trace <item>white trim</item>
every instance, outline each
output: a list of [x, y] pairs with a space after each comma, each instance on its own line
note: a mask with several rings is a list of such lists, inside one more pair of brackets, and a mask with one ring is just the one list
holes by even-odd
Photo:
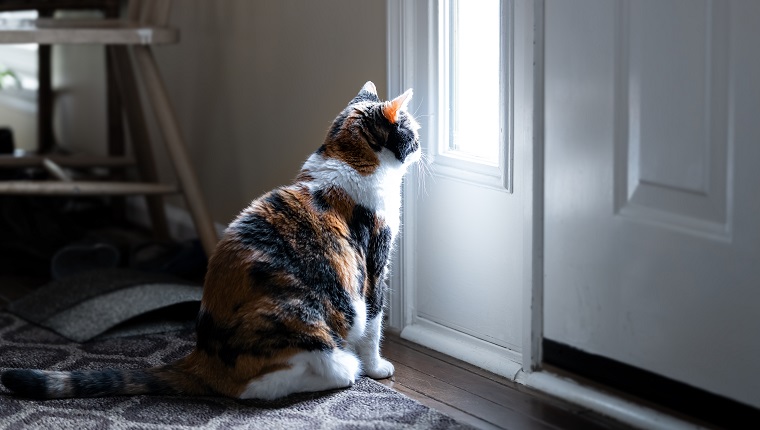
[[[439, 121], [442, 101], [438, 65], [442, 50], [438, 43], [440, 37], [439, 0], [412, 2], [400, 0], [388, 0], [388, 61], [389, 93], [396, 94], [412, 86], [418, 95], [412, 102], [417, 104], [409, 109], [416, 113], [422, 126], [420, 131], [423, 141], [437, 142], [441, 132]], [[404, 227], [416, 225], [416, 190], [419, 180], [412, 170], [405, 181], [402, 210], [402, 227], [399, 245], [392, 264], [390, 304], [387, 324], [390, 329], [402, 333], [402, 337], [415, 336], [414, 340], [425, 344], [425, 335], [433, 334], [438, 339], [427, 345], [439, 350], [450, 343], [440, 340], [444, 333], [452, 336], [456, 333], [458, 344], [468, 344], [463, 350], [482, 350], [484, 344], [492, 345], [475, 337], [447, 330], [430, 328], [438, 326], [418, 316], [416, 309], [416, 230]], [[533, 0], [506, 0], [504, 12], [512, 12], [508, 31], [512, 38], [509, 50], [510, 71], [516, 74], [509, 79], [511, 103], [522, 103], [518, 110], [511, 106], [509, 116], [520, 115], [510, 124], [521, 123], [520, 130], [510, 127], [512, 142], [530, 149], [533, 145], [533, 78]], [[525, 355], [493, 344], [492, 356], [501, 355], [499, 360], [479, 359], [477, 354], [462, 358], [496, 370], [496, 373], [509, 377], [514, 375], [513, 368], [520, 368]], [[524, 172], [520, 172], [525, 194], [533, 192], [531, 175], [533, 159], [529, 150], [525, 150], [527, 159], [521, 161]], [[527, 310], [530, 334], [523, 337], [531, 342], [532, 347], [519, 349], [533, 351], [541, 342], [541, 332]], [[527, 274], [533, 270], [533, 250], [531, 242], [525, 261]], [[526, 211], [526, 237], [533, 237], [534, 222]], [[426, 145], [427, 157], [434, 157], [437, 150], [434, 145]], [[527, 298], [539, 297], [532, 293], [532, 284], [526, 284]], [[493, 367], [485, 362], [510, 361]], [[444, 352], [458, 354], [453, 349], [445, 348]], [[530, 302], [526, 309], [536, 309]], [[529, 359], [536, 354], [528, 354]], [[532, 280], [527, 276], [526, 283]]]
[[[403, 47], [402, 42], [404, 38], [402, 33], [405, 13], [402, 13], [403, 3], [399, 0], [388, 0], [386, 4], [386, 47], [388, 86], [389, 96], [401, 92], [404, 84], [404, 66], [406, 58], [403, 54]], [[398, 239], [400, 243], [392, 257], [388, 282], [390, 287], [387, 299], [388, 305], [385, 313], [386, 323], [386, 328], [400, 332], [404, 325], [403, 311], [405, 304], [403, 297], [402, 265], [405, 235], [400, 234]], [[406, 187], [402, 187], [402, 201], [409, 201], [404, 195]], [[404, 225], [404, 211], [402, 202], [401, 225]]]
[[544, 4], [543, 0], [525, 0], [516, 2], [515, 13], [519, 18], [514, 20], [515, 28], [516, 63], [523, 67], [515, 70], [521, 91], [515, 93], [515, 124], [522, 124], [515, 132], [515, 144], [525, 148], [522, 163], [524, 170], [522, 175], [524, 192], [523, 239], [523, 304], [524, 308], [523, 321], [523, 342], [522, 355], [523, 371], [530, 372], [540, 368], [542, 360], [543, 318], [543, 182], [544, 175], [543, 140], [543, 11]]
[[435, 175], [462, 182], [475, 184], [495, 190], [509, 193], [513, 192], [514, 167], [513, 163], [514, 151], [514, 87], [513, 83], [514, 61], [514, 0], [500, 0], [500, 47], [499, 72], [500, 76], [499, 91], [500, 128], [498, 165], [486, 163], [476, 158], [449, 149], [452, 140], [450, 123], [451, 119], [449, 105], [451, 97], [450, 69], [447, 65], [451, 56], [448, 35], [451, 17], [449, 4], [451, 0], [445, 0], [443, 7], [438, 12], [437, 28], [438, 50], [438, 59], [443, 58], [438, 69], [435, 75], [430, 74], [430, 80], [437, 84], [439, 120], [437, 124], [438, 144], [433, 146], [431, 169]]
[[[430, 49], [428, 42], [437, 39], [431, 34], [436, 27], [430, 23], [431, 16], [428, 12], [436, 8], [437, 0], [414, 1], [396, 0], [387, 0], [387, 65], [389, 97], [402, 93], [409, 88], [414, 88], [417, 95], [412, 99], [409, 111], [414, 113], [422, 127], [420, 131], [421, 139], [434, 141], [436, 131], [434, 109], [436, 105], [437, 84], [426, 79], [430, 67], [437, 63], [437, 49]], [[414, 225], [416, 212], [414, 194], [414, 188], [420, 179], [414, 169], [410, 169], [405, 178], [402, 190], [401, 229], [397, 250], [394, 254], [391, 267], [389, 305], [387, 326], [398, 333], [413, 320], [415, 304], [414, 288], [410, 286], [416, 276], [415, 255], [410, 250], [416, 249], [416, 238], [413, 232], [403, 228], [407, 225]], [[419, 51], [428, 54], [420, 56]]]
[[[461, 354], [458, 358], [471, 362], [507, 377], [513, 377], [521, 367], [522, 357], [520, 353], [444, 327], [420, 317], [416, 309], [416, 258], [417, 240], [414, 229], [404, 227], [416, 225], [416, 188], [420, 180], [414, 171], [410, 171], [404, 184], [400, 241], [392, 263], [391, 288], [387, 326], [403, 337], [449, 354]], [[441, 86], [438, 64], [443, 49], [438, 42], [441, 36], [439, 10], [440, 0], [414, 1], [388, 0], [388, 63], [389, 91], [392, 96], [412, 86], [418, 96], [411, 102], [416, 105], [411, 107], [422, 126], [420, 132], [422, 141], [438, 142], [441, 131]], [[522, 15], [514, 15], [507, 26], [510, 35], [514, 38], [516, 30], [528, 33], [510, 41], [507, 45], [514, 45], [514, 40], [524, 41], [524, 45], [507, 48], [510, 73], [514, 70], [515, 55], [526, 55], [518, 51], [532, 48], [532, 25], [522, 22]], [[529, 0], [504, 0], [506, 7], [503, 12], [512, 14], [526, 10], [533, 2]], [[514, 92], [516, 79], [532, 78], [532, 59], [518, 77], [509, 76], [510, 102], [519, 95]], [[530, 145], [530, 127], [524, 132], [510, 127], [510, 138], [515, 142], [519, 139], [529, 139], [523, 145]], [[435, 145], [424, 145], [428, 158], [434, 157], [438, 151]], [[532, 88], [519, 92], [520, 97], [532, 96]], [[532, 112], [523, 112], [521, 119], [532, 118]], [[516, 111], [510, 106], [510, 123]], [[513, 152], [509, 149], [508, 156], [512, 157]], [[503, 181], [500, 190], [505, 191]], [[463, 179], [459, 170], [458, 179]]]
[[467, 362], [494, 373], [514, 380], [521, 369], [519, 354], [513, 351], [479, 339], [422, 318], [416, 318], [414, 323], [405, 327], [401, 333], [401, 337], [412, 342], [419, 344], [437, 351], [445, 351], [447, 355]]
[[[520, 357], [513, 357], [514, 352], [447, 328], [416, 316], [414, 287], [416, 238], [413, 230], [404, 230], [403, 225], [414, 225], [415, 208], [414, 191], [416, 178], [411, 177], [405, 186], [402, 213], [402, 233], [391, 279], [391, 327], [405, 338], [430, 348], [447, 352], [460, 351], [458, 358], [509, 378], [520, 384], [572, 403], [638, 428], [677, 429], [696, 429], [700, 427], [654, 409], [542, 369], [541, 345], [543, 337], [543, 101], [543, 20], [544, 0], [514, 0], [514, 107], [514, 143], [522, 148], [530, 148], [519, 161], [521, 170], [514, 178], [524, 196], [524, 322], [524, 343]], [[436, 0], [409, 2], [401, 0], [388, 0], [388, 60], [389, 92], [397, 93], [416, 84], [428, 92], [417, 91], [423, 99], [419, 109], [425, 114], [423, 129], [428, 139], [435, 139], [435, 127], [430, 125], [438, 119], [428, 107], [436, 105], [436, 84], [425, 80], [428, 75], [428, 65], [437, 63], [437, 47], [427, 46], [435, 26], [424, 26], [423, 12], [434, 11]], [[428, 51], [429, 56], [415, 56], [413, 51], [417, 48]]]

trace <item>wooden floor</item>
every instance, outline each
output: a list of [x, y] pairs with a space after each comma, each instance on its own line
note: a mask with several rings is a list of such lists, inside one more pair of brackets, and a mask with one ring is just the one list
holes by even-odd
[[396, 369], [394, 377], [380, 382], [426, 405], [446, 414], [460, 422], [482, 429], [576, 429], [589, 430], [604, 429], [627, 430], [631, 427], [596, 414], [590, 411], [546, 395], [453, 358], [405, 340], [393, 334], [387, 334], [383, 341], [382, 354], [393, 363]]

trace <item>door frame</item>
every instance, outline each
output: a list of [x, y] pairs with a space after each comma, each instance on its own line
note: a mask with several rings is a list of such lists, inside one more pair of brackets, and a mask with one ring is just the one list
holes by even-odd
[[[514, 379], [519, 371], [531, 372], [540, 368], [541, 358], [543, 307], [543, 260], [542, 256], [543, 232], [543, 143], [542, 139], [543, 107], [542, 79], [535, 78], [542, 75], [543, 0], [511, 0], [514, 17], [511, 47], [514, 57], [514, 100], [513, 119], [514, 147], [533, 148], [523, 151], [524, 157], [514, 160], [515, 174], [521, 175], [524, 190], [523, 231], [523, 286], [523, 332], [521, 353], [511, 357], [498, 357], [500, 351], [482, 343], [473, 346], [479, 350], [472, 356], [489, 356], [482, 361], [489, 363], [490, 370]], [[399, 0], [387, 0], [387, 28], [388, 90], [390, 94], [400, 93], [409, 88], [415, 88], [416, 96], [429, 108], [439, 106], [437, 72], [432, 65], [438, 64], [437, 28], [438, 0], [409, 1]], [[413, 281], [417, 277], [413, 254], [417, 248], [414, 234], [403, 234], [403, 226], [415, 225], [417, 209], [412, 193], [416, 177], [405, 182], [403, 192], [402, 233], [393, 261], [390, 282], [392, 292], [389, 297], [388, 327], [398, 333], [407, 328], [414, 318], [415, 293]], [[455, 332], [437, 334], [426, 330], [424, 334], [438, 337], [437, 343], [460, 342]], [[427, 139], [437, 139], [435, 127], [424, 130]]]
[[[544, 274], [544, 107], [544, 20], [545, 0], [512, 0], [515, 14], [513, 43], [515, 72], [521, 67], [522, 78], [514, 80], [514, 146], [530, 147], [521, 159], [514, 159], [515, 168], [520, 169], [525, 189], [523, 217], [523, 341], [521, 359], [516, 372], [501, 373], [516, 382], [636, 427], [647, 428], [698, 429], [693, 424], [599, 388], [579, 383], [569, 374], [560, 374], [542, 367]], [[437, 49], [430, 49], [431, 36], [430, 13], [436, 11], [438, 0], [387, 0], [387, 58], [388, 90], [390, 94], [399, 94], [411, 86], [431, 104], [437, 105], [436, 94], [437, 82], [430, 81], [430, 65], [437, 64]], [[404, 234], [403, 226], [415, 224], [416, 204], [410, 191], [415, 184], [406, 181], [403, 189], [402, 232], [392, 263], [387, 328], [399, 334], [413, 319], [414, 294], [412, 281], [416, 276], [413, 257], [416, 246], [414, 234]], [[428, 138], [436, 139], [435, 130], [428, 130]]]

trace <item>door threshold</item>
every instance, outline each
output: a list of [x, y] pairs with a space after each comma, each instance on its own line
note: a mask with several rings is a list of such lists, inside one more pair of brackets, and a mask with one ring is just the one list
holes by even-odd
[[653, 429], [692, 430], [710, 428], [707, 424], [695, 422], [689, 417], [680, 417], [676, 413], [664, 410], [655, 405], [651, 405], [623, 393], [618, 393], [597, 384], [563, 372], [558, 369], [548, 367], [544, 369], [528, 373], [523, 371], [518, 373], [515, 382], [551, 396], [556, 397], [585, 408], [636, 428]]
[[[607, 418], [631, 428], [687, 430], [708, 429], [712, 427], [693, 418], [645, 401], [546, 364], [543, 369], [531, 372], [524, 372], [520, 363], [509, 355], [495, 350], [496, 345], [481, 345], [473, 342], [469, 339], [462, 339], [462, 334], [452, 337], [434, 323], [421, 325], [415, 324], [404, 329], [400, 334], [389, 332], [387, 338], [391, 362], [400, 357], [394, 346], [403, 345], [466, 369], [470, 372], [504, 384], [512, 383], [517, 387], [521, 386], [536, 394], [546, 396], [571, 405], [577, 413], [590, 413]], [[491, 428], [486, 426], [477, 426], [481, 428]], [[437, 402], [443, 399], [432, 399]]]

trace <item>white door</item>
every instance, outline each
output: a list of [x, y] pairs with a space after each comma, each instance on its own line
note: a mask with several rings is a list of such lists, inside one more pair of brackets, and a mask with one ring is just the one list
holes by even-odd
[[[524, 223], [524, 199], [530, 192], [524, 184], [525, 167], [530, 165], [530, 147], [520, 144], [525, 128], [513, 129], [513, 125], [525, 120], [512, 107], [521, 103], [525, 93], [512, 91], [532, 70], [532, 62], [526, 64], [524, 48], [532, 46], [526, 39], [533, 36], [530, 21], [516, 17], [530, 10], [525, 1], [489, 0], [480, 2], [443, 0], [423, 2], [390, 2], [400, 10], [390, 16], [391, 26], [401, 19], [400, 29], [391, 29], [391, 42], [409, 53], [400, 69], [408, 73], [402, 83], [394, 83], [391, 69], [391, 88], [415, 87], [411, 110], [416, 112], [422, 125], [421, 138], [431, 165], [423, 177], [409, 175], [406, 186], [400, 264], [393, 269], [396, 280], [391, 298], [391, 320], [406, 338], [507, 376], [513, 376], [519, 369], [522, 356], [524, 267], [523, 251]], [[405, 40], [395, 40], [396, 35], [405, 35]]]
[[627, 1], [592, 0], [572, 1], [547, 0], [545, 7], [545, 279], [544, 337], [634, 366], [760, 408], [760, 164], [760, 1], [635, 0]]

